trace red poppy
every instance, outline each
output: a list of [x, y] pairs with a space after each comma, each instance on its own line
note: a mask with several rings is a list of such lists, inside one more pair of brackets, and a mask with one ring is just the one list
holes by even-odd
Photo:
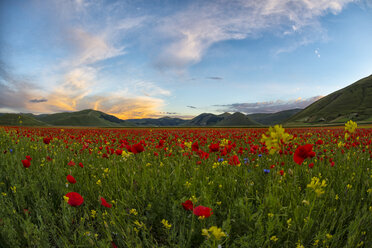
[[26, 157], [27, 160], [31, 161], [32, 159], [28, 154]]
[[84, 200], [82, 196], [79, 193], [75, 192], [70, 192], [65, 195], [67, 198], [68, 196], [68, 201], [67, 203], [72, 206], [76, 207], [77, 206], [81, 206], [79, 205], [83, 204]]
[[75, 166], [75, 162], [71, 160], [68, 164], [70, 166]]
[[30, 161], [31, 160], [25, 159], [21, 161], [23, 162], [22, 163], [25, 168], [29, 168], [31, 164]]
[[309, 168], [313, 168], [314, 164], [315, 163], [311, 163], [307, 166], [309, 166]]
[[84, 167], [82, 162], [80, 162], [79, 165], [82, 169]]
[[144, 148], [141, 143], [137, 143], [139, 144], [135, 144], [131, 146], [131, 152], [135, 154], [140, 153], [144, 151]]
[[280, 175], [283, 176], [284, 174], [284, 170], [280, 170]]
[[76, 182], [75, 178], [71, 175], [67, 175], [67, 177], [66, 178], [69, 183], [75, 184]]
[[199, 150], [199, 146], [197, 141], [196, 141], [192, 144], [191, 149], [192, 147], [192, 151], [198, 151]]
[[43, 138], [44, 145], [45, 144], [49, 144], [51, 140], [51, 138], [45, 137], [47, 138]]
[[219, 150], [219, 144], [210, 144], [209, 149], [210, 152], [218, 152]]
[[301, 165], [306, 158], [311, 158], [315, 156], [315, 152], [313, 150], [312, 152], [313, 146], [312, 144], [307, 144], [303, 146], [299, 146], [296, 150], [293, 157], [294, 161], [298, 164]]
[[213, 213], [211, 208], [203, 206], [198, 206], [193, 209], [193, 213], [197, 216], [206, 218], [210, 217]]
[[108, 203], [107, 202], [103, 197], [99, 198], [101, 199], [101, 205], [105, 207], [110, 208], [112, 207], [112, 205]]
[[182, 203], [183, 208], [188, 211], [192, 211], [194, 208], [193, 202], [190, 200], [186, 200], [186, 201]]
[[123, 151], [120, 149], [118, 149], [114, 152], [118, 155], [121, 155]]
[[239, 157], [237, 155], [233, 155], [233, 156], [229, 158], [229, 164], [232, 165], [237, 165], [241, 164], [239, 160]]

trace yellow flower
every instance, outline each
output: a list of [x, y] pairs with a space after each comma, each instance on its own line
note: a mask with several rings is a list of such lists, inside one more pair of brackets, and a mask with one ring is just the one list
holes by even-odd
[[145, 224], [143, 222], [139, 222], [137, 219], [135, 222], [134, 220], [134, 224], [139, 228], [141, 228], [145, 227]]
[[207, 236], [209, 239], [210, 236], [208, 230], [209, 229], [202, 229], [202, 234], [203, 236]]
[[269, 127], [269, 131], [265, 134], [262, 135], [262, 137], [261, 142], [265, 143], [266, 147], [268, 148], [271, 155], [275, 153], [281, 149], [283, 143], [284, 144], [289, 142], [289, 141], [293, 136], [287, 133], [285, 133], [285, 129], [280, 125], [276, 125], [273, 127]]
[[278, 241], [278, 238], [276, 236], [272, 236], [270, 239], [271, 241], [276, 242]]
[[271, 218], [275, 215], [272, 213], [268, 213], [268, 217]]
[[357, 127], [357, 123], [352, 121], [353, 120], [349, 120], [345, 125], [345, 131], [349, 132], [350, 133], [354, 133]]
[[318, 177], [313, 177], [310, 184], [307, 185], [308, 188], [312, 188], [317, 195], [318, 197], [326, 192], [322, 189], [327, 186], [325, 179], [324, 181], [323, 179], [321, 183], [320, 180]]
[[298, 241], [296, 247], [297, 248], [306, 248], [300, 243], [302, 242]]
[[215, 203], [218, 205], [222, 205], [220, 204], [223, 202], [219, 201]]
[[16, 194], [16, 186], [11, 187], [10, 188], [14, 194], [15, 192]]
[[329, 239], [330, 239], [334, 236], [330, 234], [326, 234], [326, 238]]
[[352, 185], [348, 184], [347, 183], [347, 187], [346, 185], [347, 189], [351, 189], [352, 187]]
[[186, 182], [184, 185], [188, 188], [191, 186], [191, 183], [187, 181]]
[[338, 193], [337, 195], [336, 193], [335, 200], [338, 200], [339, 198]]
[[287, 220], [288, 229], [291, 225], [292, 219], [291, 218]]
[[2, 195], [4, 196], [8, 195], [4, 192], [2, 192]]
[[101, 185], [101, 180], [99, 179], [96, 183], [97, 185]]
[[223, 237], [226, 237], [226, 234], [221, 230], [223, 229], [216, 227], [218, 226], [214, 226], [210, 227], [207, 231], [207, 229], [202, 229], [202, 234], [203, 236], [207, 236], [208, 238], [212, 236], [211, 235], [217, 240], [219, 240]]
[[138, 215], [138, 211], [137, 213], [136, 209], [132, 209], [128, 212], [131, 214], [136, 215], [134, 216]]
[[65, 202], [67, 203], [69, 201], [69, 197], [65, 196], [63, 196]]
[[94, 218], [96, 217], [96, 213], [98, 213], [94, 210], [91, 210], [91, 217]]
[[196, 197], [197, 196], [192, 195], [194, 196], [192, 196], [188, 199], [191, 200], [194, 204], [198, 201]]
[[227, 143], [230, 142], [226, 139], [222, 139], [220, 143], [220, 146], [223, 147], [229, 144]]
[[191, 149], [192, 143], [193, 142], [184, 142], [184, 144], [187, 148]]
[[161, 222], [166, 229], [170, 229], [172, 225], [168, 223], [168, 221], [164, 219], [163, 218]]
[[313, 246], [318, 246], [319, 242], [318, 238], [316, 241], [315, 239]]

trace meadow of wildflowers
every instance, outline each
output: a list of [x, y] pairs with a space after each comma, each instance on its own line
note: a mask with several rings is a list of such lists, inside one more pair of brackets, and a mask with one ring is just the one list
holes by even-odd
[[345, 127], [284, 129], [280, 126], [264, 129], [109, 129], [0, 127], [0, 247], [14, 247], [372, 247], [372, 127], [359, 127], [353, 122], [348, 122]]

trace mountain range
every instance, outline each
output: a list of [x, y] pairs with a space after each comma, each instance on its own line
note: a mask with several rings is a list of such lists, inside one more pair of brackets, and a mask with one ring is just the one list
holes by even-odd
[[286, 110], [275, 113], [258, 113], [246, 115], [240, 112], [232, 113], [225, 113], [218, 115], [210, 113], [203, 113], [190, 120], [169, 117], [155, 118], [131, 119], [123, 120], [100, 111], [90, 109], [74, 112], [65, 112], [61, 113], [36, 115], [28, 113], [24, 114], [0, 113], [0, 125], [47, 126], [81, 126], [104, 127], [134, 127], [138, 126], [151, 127], [249, 127], [267, 126], [278, 124], [283, 124], [289, 126], [317, 125], [322, 124], [337, 124], [344, 123], [350, 119], [356, 121], [363, 123], [368, 123], [372, 122], [372, 74], [344, 88], [334, 92], [324, 97], [313, 103], [304, 109], [294, 109]]

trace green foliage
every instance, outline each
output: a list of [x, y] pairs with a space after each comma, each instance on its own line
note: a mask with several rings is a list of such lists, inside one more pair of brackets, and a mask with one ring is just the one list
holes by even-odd
[[[316, 165], [311, 170], [305, 163], [301, 166], [295, 164], [290, 156], [272, 155], [254, 156], [255, 160], [240, 166], [225, 164], [213, 167], [213, 161], [217, 160], [217, 154], [211, 154], [211, 158], [198, 164], [199, 158], [182, 156], [181, 148], [172, 147], [174, 156], [167, 158], [162, 150], [159, 156], [153, 156], [152, 150], [126, 157], [113, 155], [104, 160], [98, 153], [98, 144], [92, 144], [93, 154], [86, 150], [79, 152], [82, 145], [74, 140], [65, 143], [63, 139], [55, 139], [48, 146], [38, 137], [32, 142], [29, 138], [7, 133], [0, 129], [0, 243], [2, 247], [110, 247], [112, 241], [119, 247], [217, 247], [218, 243], [225, 247], [296, 247], [299, 243], [306, 247], [372, 247], [372, 171], [370, 155], [358, 146], [352, 147], [344, 154], [336, 149], [333, 158], [337, 166], [331, 168], [327, 160], [315, 161]], [[214, 214], [209, 218], [199, 219], [189, 211], [183, 210], [181, 203], [190, 198], [197, 198], [196, 204], [211, 207]], [[216, 242], [201, 235], [203, 229], [212, 226], [220, 227], [228, 236]], [[79, 192], [84, 198], [84, 204], [78, 207], [71, 207], [62, 198], [69, 191]], [[326, 181], [325, 193], [319, 196], [308, 186], [314, 176]], [[32, 157], [30, 169], [23, 168], [21, 161], [28, 154]], [[100, 205], [100, 195], [114, 206], [109, 209]], [[69, 173], [77, 179], [77, 184], [67, 184], [66, 177]], [[168, 231], [161, 223], [162, 219], [168, 220], [172, 226]], [[269, 169], [272, 164], [278, 165], [267, 174], [263, 173], [263, 169]], [[66, 165], [71, 159], [77, 163], [73, 167]], [[315, 141], [319, 138], [314, 135], [306, 138]], [[79, 161], [84, 164], [84, 169], [78, 166]], [[51, 161], [46, 160], [47, 155], [51, 157]], [[285, 170], [281, 176], [279, 170]], [[280, 161], [286, 165], [280, 166]]]

